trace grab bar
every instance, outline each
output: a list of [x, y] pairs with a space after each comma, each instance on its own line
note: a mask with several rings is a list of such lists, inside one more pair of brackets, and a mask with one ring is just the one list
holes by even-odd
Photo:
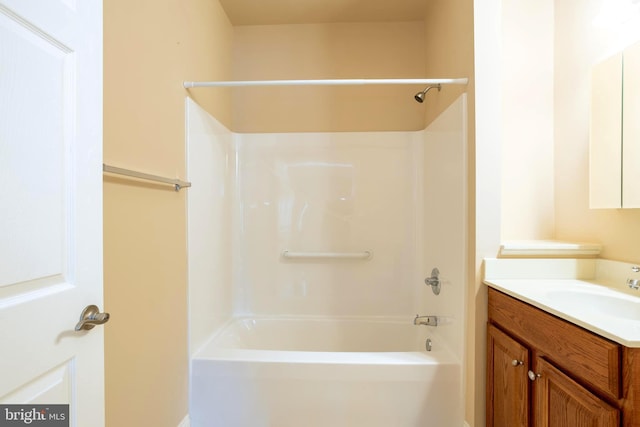
[[283, 258], [294, 259], [359, 259], [366, 260], [371, 258], [373, 254], [372, 251], [354, 252], [293, 252], [285, 249], [282, 253]]
[[169, 184], [174, 186], [175, 191], [178, 191], [183, 188], [187, 187], [191, 187], [191, 183], [187, 182], [177, 179], [168, 178], [149, 174], [131, 170], [103, 164], [103, 171], [107, 173], [118, 174], [145, 180], [152, 181]]

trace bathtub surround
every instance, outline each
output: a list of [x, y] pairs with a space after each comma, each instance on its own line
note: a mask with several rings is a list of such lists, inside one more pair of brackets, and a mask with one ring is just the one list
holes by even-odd
[[212, 331], [216, 330], [232, 317], [232, 216], [233, 187], [235, 180], [235, 158], [233, 145], [233, 134], [188, 97], [185, 104], [186, 117], [187, 159], [187, 169], [188, 179], [197, 182], [188, 192], [187, 235], [189, 254], [188, 266], [189, 288], [189, 346], [191, 355], [209, 339]]
[[423, 193], [422, 202], [424, 211], [423, 220], [423, 257], [420, 266], [423, 274], [422, 279], [430, 276], [432, 266], [440, 270], [441, 290], [439, 296], [434, 297], [430, 285], [421, 288], [424, 295], [420, 300], [427, 302], [422, 314], [437, 314], [453, 317], [453, 321], [439, 327], [440, 331], [451, 329], [441, 335], [456, 356], [462, 358], [464, 351], [466, 289], [462, 284], [466, 282], [466, 269], [464, 260], [468, 246], [467, 211], [468, 206], [467, 175], [467, 146], [466, 142], [467, 128], [467, 97], [465, 93], [429, 125], [424, 132], [424, 154], [422, 170]]
[[[220, 359], [218, 341], [206, 342], [239, 317], [251, 321], [288, 318], [293, 326], [310, 317], [326, 322], [338, 318], [401, 322], [422, 336], [412, 350], [400, 347], [378, 350], [376, 361], [386, 357], [386, 363], [405, 365], [414, 353], [414, 362], [425, 368], [423, 380], [433, 374], [448, 383], [446, 394], [454, 406], [445, 412], [460, 416], [451, 425], [463, 425], [462, 372], [464, 329], [466, 226], [466, 96], [462, 96], [426, 130], [410, 132], [364, 132], [265, 134], [235, 134], [226, 129], [191, 100], [187, 100], [188, 180], [210, 182], [188, 195], [189, 239], [190, 346], [192, 359], [191, 414], [200, 414], [205, 400], [211, 409], [220, 366], [256, 356], [255, 349], [236, 349], [229, 359]], [[345, 373], [324, 371], [336, 361], [318, 361], [319, 348], [300, 352], [280, 348], [281, 363], [291, 362], [292, 353], [305, 353], [298, 362], [316, 360], [318, 367], [303, 374], [313, 384], [318, 384], [318, 372], [339, 376]], [[276, 374], [263, 358], [244, 368], [257, 371], [254, 377], [241, 376], [225, 385], [241, 388], [253, 381], [270, 389], [266, 380]], [[312, 255], [316, 253], [361, 254], [370, 251], [369, 257], [317, 258], [284, 258], [283, 251]], [[280, 411], [272, 399], [254, 397], [237, 405], [253, 405], [255, 415], [272, 413], [261, 405], [271, 402], [273, 413]], [[440, 269], [443, 287], [438, 297], [423, 282], [434, 266]], [[412, 325], [415, 314], [440, 316], [444, 321], [438, 328]], [[446, 352], [445, 361], [424, 352], [426, 337], [432, 338], [434, 348]], [[367, 360], [372, 351], [360, 350], [352, 352], [357, 356], [347, 364]], [[329, 352], [344, 364], [347, 350], [343, 347]], [[227, 402], [218, 409], [233, 418], [234, 405]], [[319, 413], [330, 393], [326, 388], [323, 399], [315, 399]], [[346, 335], [344, 327], [336, 326], [332, 331], [335, 338]], [[366, 365], [354, 368], [351, 375], [364, 375]], [[418, 382], [413, 385], [424, 391], [426, 384]], [[366, 415], [356, 411], [359, 415], [362, 422], [368, 422]], [[301, 420], [290, 419], [291, 425], [300, 425]], [[289, 369], [298, 372], [295, 360]], [[281, 371], [283, 381], [291, 375]], [[238, 425], [255, 426], [241, 420]], [[405, 419], [400, 424], [415, 425]]]
[[[419, 235], [415, 232], [422, 211], [415, 209], [419, 181], [418, 177], [422, 146], [420, 132], [346, 132], [337, 133], [239, 134], [235, 136], [238, 159], [238, 200], [234, 217], [240, 220], [235, 230], [236, 290], [234, 313], [241, 315], [326, 315], [381, 316], [413, 314], [415, 301], [419, 300], [420, 280], [417, 271]], [[374, 253], [370, 259], [283, 259], [282, 253], [286, 250], [310, 254], [319, 252]]]

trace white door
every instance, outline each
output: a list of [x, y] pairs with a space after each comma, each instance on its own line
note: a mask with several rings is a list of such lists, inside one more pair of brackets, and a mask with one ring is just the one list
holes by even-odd
[[[0, 0], [0, 404], [70, 404], [70, 426], [95, 427], [104, 425], [103, 325], [78, 333], [74, 329], [85, 306], [92, 304], [102, 307], [102, 0]], [[0, 425], [3, 421], [4, 411], [0, 411]]]

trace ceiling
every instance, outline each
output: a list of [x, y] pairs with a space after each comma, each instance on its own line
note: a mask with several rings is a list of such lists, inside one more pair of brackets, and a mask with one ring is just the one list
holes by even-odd
[[233, 26], [234, 25], [308, 24], [315, 23], [351, 22], [381, 22], [414, 21], [424, 20], [427, 6], [430, 0], [219, 0]]

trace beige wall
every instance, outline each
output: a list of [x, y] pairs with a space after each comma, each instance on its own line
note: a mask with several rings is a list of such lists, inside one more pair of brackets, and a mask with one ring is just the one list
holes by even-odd
[[596, 27], [593, 22], [600, 12], [602, 2], [595, 0], [566, 0], [555, 2], [555, 153], [555, 234], [558, 239], [601, 243], [604, 247], [601, 257], [640, 264], [640, 246], [636, 244], [640, 237], [640, 209], [589, 209], [588, 170], [590, 71], [592, 65], [635, 41], [640, 39], [638, 16], [625, 24], [615, 24], [605, 27]]
[[[113, 316], [105, 331], [106, 409], [107, 425], [120, 427], [148, 425], [176, 427], [188, 413], [187, 274], [185, 190], [177, 193], [170, 187], [144, 183], [104, 175], [104, 246], [105, 308]], [[184, 99], [187, 93], [181, 86], [183, 80], [229, 79], [232, 29], [217, 1], [200, 0], [139, 1], [110, 0], [104, 3], [104, 161], [108, 164], [171, 177], [185, 177], [185, 152]], [[224, 89], [195, 92], [195, 99], [225, 123], [230, 124], [229, 94]]]
[[[469, 136], [473, 135], [474, 100], [473, 93], [474, 83], [473, 26], [473, 0], [431, 0], [425, 18], [424, 44], [423, 51], [425, 58], [425, 76], [432, 78], [469, 78], [469, 85], [444, 85], [438, 96], [429, 97], [425, 104], [426, 123], [430, 123], [447, 108], [464, 92], [468, 92], [469, 116]], [[473, 147], [473, 137], [469, 142]], [[431, 91], [427, 96], [432, 96]]]
[[502, 83], [503, 120], [502, 133], [502, 170], [505, 177], [502, 181], [502, 213], [501, 240], [552, 239], [554, 234], [554, 183], [553, 176], [554, 158], [553, 119], [554, 105], [554, 71], [553, 54], [554, 0], [521, 1], [505, 0], [502, 4], [502, 54], [504, 59], [501, 64], [503, 78]]
[[[240, 26], [234, 28], [234, 80], [383, 78], [417, 78], [425, 76], [424, 43], [424, 23], [418, 21], [397, 23], [358, 23]], [[359, 86], [323, 87], [306, 86], [298, 87], [237, 88], [233, 95], [233, 132], [324, 132], [395, 130], [419, 130], [425, 128], [424, 107], [414, 101], [413, 96], [422, 86]]]

